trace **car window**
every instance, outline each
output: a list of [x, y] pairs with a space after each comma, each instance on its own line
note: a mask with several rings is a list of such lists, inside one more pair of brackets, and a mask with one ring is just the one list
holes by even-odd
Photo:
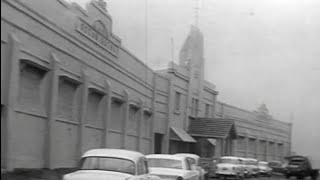
[[150, 167], [154, 167], [165, 168], [182, 169], [182, 161], [173, 159], [168, 159], [152, 158], [147, 158], [149, 168]]
[[240, 160], [236, 159], [228, 158], [221, 158], [219, 161], [219, 163], [235, 164], [240, 164]]
[[135, 165], [133, 161], [126, 159], [117, 158], [109, 157], [86, 157], [81, 160], [81, 162], [80, 169], [85, 170], [96, 170], [113, 171], [131, 174], [134, 175], [135, 173]]

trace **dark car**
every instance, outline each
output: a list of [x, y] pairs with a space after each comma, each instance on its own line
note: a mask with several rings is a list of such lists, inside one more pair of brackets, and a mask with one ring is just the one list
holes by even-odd
[[286, 158], [288, 162], [288, 165], [286, 166], [285, 173], [286, 178], [291, 178], [289, 177], [294, 176], [298, 179], [303, 179], [306, 177], [310, 177], [313, 179], [311, 180], [316, 180], [319, 174], [319, 170], [315, 169], [313, 169], [311, 164], [308, 158], [304, 156], [290, 156]]
[[272, 169], [272, 173], [276, 174], [279, 173], [284, 173], [284, 169], [283, 164], [279, 161], [270, 161], [268, 164], [271, 169]]

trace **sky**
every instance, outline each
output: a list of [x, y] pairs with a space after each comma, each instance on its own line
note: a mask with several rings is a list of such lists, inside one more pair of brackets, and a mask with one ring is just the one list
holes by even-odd
[[[205, 78], [215, 84], [219, 93], [218, 100], [249, 110], [255, 110], [260, 104], [265, 103], [273, 117], [282, 121], [293, 123], [293, 151], [317, 159], [320, 167], [320, 22], [320, 0], [197, 0], [156, 0], [107, 0], [107, 8], [113, 19], [113, 33], [119, 36], [122, 40], [122, 45], [153, 69], [161, 69], [167, 67], [168, 61], [178, 62], [179, 51], [190, 30], [190, 26], [195, 23], [195, 7], [199, 7], [198, 26], [204, 35], [205, 69]], [[81, 6], [89, 0], [68, 0], [78, 2]]]

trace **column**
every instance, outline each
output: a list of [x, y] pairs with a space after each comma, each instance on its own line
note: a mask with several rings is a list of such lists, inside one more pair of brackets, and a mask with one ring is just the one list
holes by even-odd
[[49, 169], [53, 169], [55, 164], [54, 159], [55, 161], [55, 155], [53, 147], [55, 146], [55, 137], [56, 122], [55, 118], [57, 106], [57, 102], [59, 83], [59, 78], [60, 66], [59, 62], [60, 62], [54, 53], [52, 53], [51, 56], [51, 64], [52, 68], [51, 75], [51, 82], [49, 92], [49, 97], [48, 118], [48, 133], [47, 142], [48, 148], [47, 146], [48, 153], [46, 154], [47, 156], [46, 165]]

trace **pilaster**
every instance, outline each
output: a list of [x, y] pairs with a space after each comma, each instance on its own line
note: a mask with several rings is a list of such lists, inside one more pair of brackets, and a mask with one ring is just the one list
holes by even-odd
[[8, 39], [8, 50], [7, 48], [8, 55], [6, 60], [7, 70], [7, 75], [6, 84], [8, 85], [5, 91], [6, 91], [7, 94], [3, 97], [5, 97], [4, 102], [7, 107], [6, 122], [5, 121], [6, 127], [6, 140], [5, 145], [6, 143], [6, 149], [4, 153], [6, 158], [5, 160], [6, 168], [10, 171], [14, 169], [13, 158], [11, 154], [11, 152], [13, 152], [11, 144], [12, 134], [10, 133], [14, 133], [14, 124], [12, 124], [12, 119], [15, 119], [15, 114], [14, 107], [15, 107], [18, 94], [19, 84], [19, 62], [21, 43], [13, 33], [10, 33]]
[[89, 77], [87, 73], [88, 72], [82, 71], [82, 82], [83, 80], [81, 95], [81, 106], [79, 126], [79, 136], [78, 153], [79, 157], [81, 156], [84, 151], [84, 138], [86, 119], [87, 108], [88, 94]]
[[51, 73], [51, 82], [49, 92], [49, 97], [48, 118], [48, 129], [47, 146], [48, 144], [46, 156], [47, 160], [46, 161], [46, 165], [49, 169], [53, 169], [54, 168], [55, 160], [55, 155], [58, 153], [54, 152], [53, 146], [54, 148], [55, 144], [55, 140], [56, 134], [55, 136], [56, 122], [56, 118], [55, 120], [56, 114], [58, 97], [59, 83], [60, 62], [59, 60], [54, 53], [51, 53], [51, 64], [52, 68]]
[[150, 127], [149, 126], [150, 130], [150, 134], [149, 137], [151, 138], [150, 141], [150, 153], [154, 153], [154, 142], [155, 144], [154, 139], [155, 139], [154, 134], [154, 126], [155, 118], [155, 114], [156, 100], [155, 102], [156, 94], [156, 78], [157, 74], [155, 73], [154, 73], [152, 81], [153, 85], [152, 100], [151, 118]]
[[124, 110], [124, 120], [122, 130], [123, 134], [122, 143], [122, 148], [125, 149], [126, 149], [127, 135], [127, 127], [129, 116], [129, 95], [127, 91], [125, 89], [124, 94], [124, 102], [123, 106]]
[[112, 93], [110, 83], [107, 81], [105, 81], [104, 89], [106, 94], [105, 98], [106, 106], [106, 111], [104, 115], [104, 134], [103, 147], [107, 147], [107, 145], [108, 137], [107, 139], [108, 134], [108, 130], [110, 123], [111, 106], [112, 101], [111, 100]]
[[137, 131], [138, 135], [137, 146], [137, 150], [141, 152], [142, 152], [141, 142], [142, 134], [141, 130], [143, 129], [141, 129], [143, 118], [144, 118], [143, 113], [144, 113], [143, 108], [143, 104], [140, 98], [139, 102], [140, 101], [138, 105], [139, 107], [139, 109], [137, 113], [138, 113], [138, 124]]
[[245, 156], [248, 157], [249, 155], [249, 138], [247, 133], [246, 132], [245, 139]]

